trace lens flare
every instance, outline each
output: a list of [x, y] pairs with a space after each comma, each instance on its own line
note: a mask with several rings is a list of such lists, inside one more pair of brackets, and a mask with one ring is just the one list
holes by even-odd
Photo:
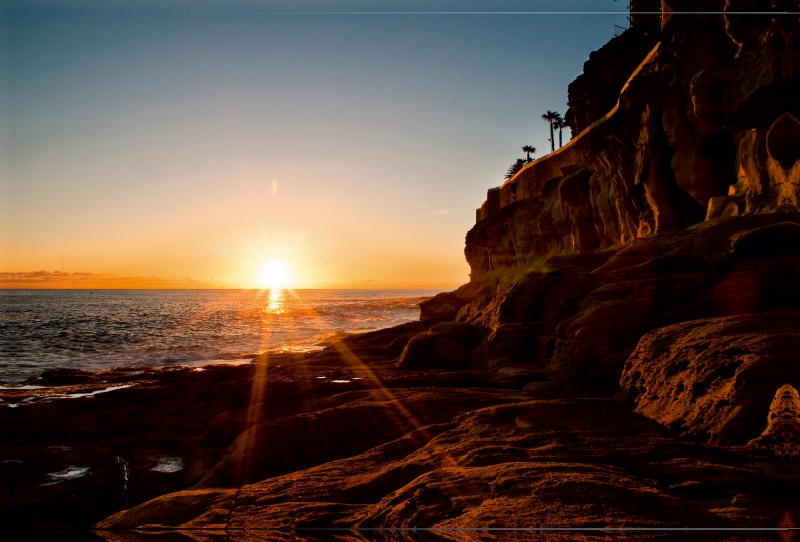
[[256, 284], [264, 289], [277, 290], [288, 288], [291, 284], [293, 280], [292, 272], [290, 267], [285, 261], [279, 260], [270, 260], [262, 264], [259, 268]]

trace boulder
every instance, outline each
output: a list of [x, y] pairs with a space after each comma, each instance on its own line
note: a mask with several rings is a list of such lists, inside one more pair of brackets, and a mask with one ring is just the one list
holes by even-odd
[[92, 381], [95, 377], [94, 373], [84, 370], [68, 368], [59, 368], [45, 371], [38, 376], [27, 380], [26, 383], [44, 386], [61, 386], [84, 383]]
[[420, 303], [420, 320], [423, 321], [436, 318], [443, 318], [454, 319], [461, 308], [477, 297], [489, 295], [492, 291], [488, 286], [470, 282], [464, 285], [452, 292], [444, 292]]
[[512, 323], [499, 325], [484, 341], [476, 355], [476, 366], [496, 370], [511, 365], [528, 365], [533, 366], [542, 356], [541, 350], [538, 338], [541, 326], [519, 323]]
[[458, 322], [436, 324], [428, 332], [414, 336], [409, 341], [398, 359], [398, 366], [402, 368], [457, 369], [468, 369], [470, 360], [470, 355], [480, 341], [480, 337], [475, 327], [469, 324]]
[[579, 379], [587, 375], [598, 363], [635, 345], [641, 336], [653, 327], [658, 317], [675, 307], [690, 304], [697, 301], [699, 295], [712, 284], [705, 273], [675, 274], [652, 278], [646, 265], [639, 266], [639, 280], [634, 280], [632, 274], [626, 275], [627, 279], [602, 286], [588, 295], [579, 305], [577, 314], [563, 321], [556, 329], [556, 339], [554, 352], [547, 367], [549, 372], [561, 379]]
[[731, 264], [735, 264], [748, 259], [771, 259], [785, 256], [800, 257], [800, 224], [789, 221], [768, 225], [734, 235], [726, 242], [727, 250], [723, 257]]
[[656, 420], [683, 436], [717, 443], [744, 444], [761, 435], [765, 428], [771, 403], [776, 393], [785, 384], [800, 386], [800, 355], [796, 347], [800, 338], [800, 310], [779, 310], [765, 313], [689, 321], [655, 330], [643, 336], [625, 364], [617, 397], [632, 406], [635, 411]]

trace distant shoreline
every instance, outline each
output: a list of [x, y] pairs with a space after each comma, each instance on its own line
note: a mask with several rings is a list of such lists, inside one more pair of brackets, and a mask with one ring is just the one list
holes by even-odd
[[[15, 287], [0, 287], [0, 292], [5, 291], [270, 291], [270, 289], [256, 288], [142, 288], [57, 288]], [[439, 287], [424, 287], [384, 288], [380, 287], [366, 288], [287, 288], [281, 290], [298, 291], [412, 291], [417, 290], [442, 292], [456, 289], [459, 285]]]
[[[235, 290], [269, 290], [259, 284], [272, 284], [268, 282], [259, 282], [253, 279], [225, 280], [214, 278], [173, 277], [122, 275], [111, 273], [65, 272], [41, 270], [30, 272], [16, 272], [0, 271], [0, 290]], [[291, 280], [289, 284], [309, 284], [313, 287], [283, 288], [289, 290], [453, 290], [469, 280], [465, 275], [463, 282], [459, 281], [427, 282], [418, 284], [398, 282], [394, 280], [373, 279], [332, 281], [311, 281]]]

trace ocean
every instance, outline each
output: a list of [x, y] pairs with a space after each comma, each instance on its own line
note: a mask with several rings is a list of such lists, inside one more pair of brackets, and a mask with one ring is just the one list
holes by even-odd
[[321, 349], [335, 339], [349, 333], [359, 333], [392, 326], [419, 318], [419, 302], [442, 290], [35, 290], [0, 290], [0, 383], [13, 386], [54, 367], [95, 371], [119, 366], [148, 366], [201, 365], [224, 362], [241, 362], [263, 352], [308, 352]]

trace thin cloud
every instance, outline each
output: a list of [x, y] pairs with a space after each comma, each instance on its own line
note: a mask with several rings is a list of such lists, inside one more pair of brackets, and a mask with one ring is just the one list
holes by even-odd
[[422, 214], [426, 216], [441, 215], [449, 214], [451, 210], [444, 208], [444, 209], [440, 209], [427, 212], [426, 212]]
[[0, 272], [0, 289], [194, 289], [225, 288], [224, 284], [214, 279], [200, 280], [190, 277], [180, 277], [172, 278], [117, 275], [109, 273], [90, 273], [84, 272], [68, 273], [57, 271], [51, 272], [44, 270], [29, 272]]

